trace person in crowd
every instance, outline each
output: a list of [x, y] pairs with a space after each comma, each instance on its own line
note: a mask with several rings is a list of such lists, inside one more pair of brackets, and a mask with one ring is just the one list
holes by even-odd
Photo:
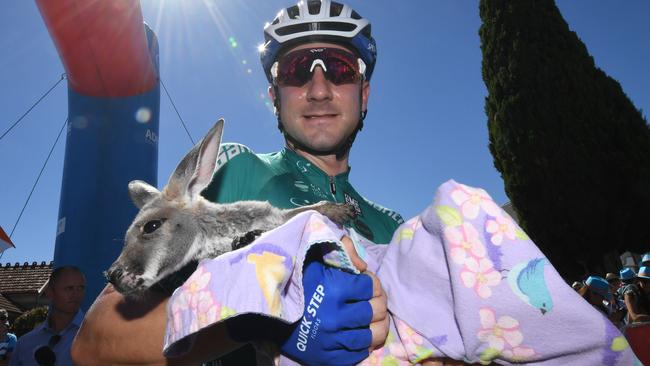
[[574, 281], [571, 286], [575, 291], [579, 291], [584, 287], [584, 283], [581, 281]]
[[4, 366], [8, 365], [15, 347], [17, 339], [15, 335], [9, 332], [10, 325], [9, 320], [9, 315], [6, 309], [0, 308], [0, 366]]
[[585, 286], [579, 291], [580, 295], [595, 308], [605, 315], [614, 325], [620, 326], [625, 313], [620, 309], [615, 306], [615, 299], [612, 293], [610, 285], [604, 278], [597, 276], [589, 276], [585, 282]]
[[[650, 267], [644, 266], [645, 267], [640, 267], [638, 275], [629, 269], [625, 270], [625, 278], [624, 283], [626, 283], [622, 291], [628, 314], [627, 323], [647, 322], [650, 321]], [[621, 271], [621, 276], [623, 279], [623, 271]]]
[[622, 285], [620, 278], [617, 274], [613, 273], [609, 272], [611, 273], [607, 273], [605, 278], [609, 284], [611, 288], [612, 293], [616, 293], [618, 290]]
[[64, 365], [73, 365], [70, 353], [70, 347], [83, 319], [84, 314], [80, 309], [85, 294], [86, 282], [84, 274], [76, 266], [61, 266], [54, 269], [49, 278], [45, 290], [45, 294], [50, 301], [50, 305], [46, 321], [18, 339], [9, 366]]
[[639, 266], [642, 267], [650, 267], [650, 252], [648, 252], [643, 255], [641, 262]]
[[615, 309], [618, 310], [626, 311], [626, 307], [625, 304], [624, 299], [621, 292], [619, 291], [623, 284], [618, 274], [612, 273], [607, 273], [605, 278], [609, 284], [611, 292], [613, 296], [613, 302], [612, 304]]

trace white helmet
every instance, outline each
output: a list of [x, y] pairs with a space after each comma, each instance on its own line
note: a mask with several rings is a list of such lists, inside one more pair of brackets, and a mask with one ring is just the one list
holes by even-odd
[[302, 43], [316, 41], [326, 41], [343, 44], [355, 50], [366, 65], [365, 78], [370, 81], [375, 64], [377, 55], [376, 44], [371, 35], [371, 26], [369, 21], [363, 18], [348, 5], [328, 0], [301, 0], [298, 4], [280, 11], [272, 23], [267, 23], [264, 29], [265, 43], [260, 56], [265, 73], [271, 84], [272, 78], [270, 70], [279, 53], [287, 47]]

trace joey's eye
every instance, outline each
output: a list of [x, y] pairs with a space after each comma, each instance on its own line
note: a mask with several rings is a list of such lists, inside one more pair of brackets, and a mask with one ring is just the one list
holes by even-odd
[[144, 225], [142, 229], [144, 233], [148, 234], [153, 232], [155, 231], [162, 226], [162, 223], [166, 220], [163, 219], [159, 220], [153, 220], [149, 221]]

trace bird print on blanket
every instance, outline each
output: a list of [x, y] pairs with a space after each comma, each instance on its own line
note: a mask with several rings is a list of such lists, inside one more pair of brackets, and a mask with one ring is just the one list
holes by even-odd
[[553, 307], [553, 302], [548, 290], [544, 274], [544, 269], [547, 262], [546, 258], [536, 258], [529, 261], [520, 263], [514, 266], [509, 272], [507, 277], [509, 285], [513, 292], [524, 302], [537, 309], [543, 314], [551, 311]]

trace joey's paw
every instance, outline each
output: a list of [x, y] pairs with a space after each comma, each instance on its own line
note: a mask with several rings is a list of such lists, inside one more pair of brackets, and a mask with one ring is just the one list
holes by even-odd
[[329, 219], [338, 224], [341, 225], [350, 220], [354, 219], [357, 215], [355, 208], [351, 205], [343, 203], [322, 202], [317, 209], [320, 213], [328, 217]]
[[232, 249], [233, 251], [246, 246], [256, 240], [264, 231], [262, 230], [254, 230], [249, 232], [248, 232], [241, 236], [236, 237], [231, 244]]

